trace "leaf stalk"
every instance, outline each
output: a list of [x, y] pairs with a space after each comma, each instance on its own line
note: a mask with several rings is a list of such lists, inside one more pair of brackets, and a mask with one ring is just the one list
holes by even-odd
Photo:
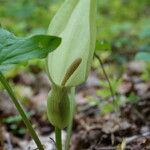
[[21, 105], [17, 99], [11, 87], [6, 79], [2, 73], [0, 71], [0, 80], [2, 84], [8, 93], [11, 98], [11, 99], [16, 107], [16, 108], [21, 116], [23, 121], [32, 137], [36, 144], [39, 150], [44, 150], [43, 146], [41, 142], [38, 137], [38, 136], [35, 131], [30, 122], [26, 114]]

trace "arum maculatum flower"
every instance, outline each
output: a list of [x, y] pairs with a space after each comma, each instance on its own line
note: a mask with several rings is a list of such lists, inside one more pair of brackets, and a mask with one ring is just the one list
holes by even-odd
[[96, 39], [96, 0], [66, 0], [51, 22], [48, 30], [48, 34], [60, 37], [62, 38], [62, 43], [54, 52], [49, 54], [47, 60], [47, 68], [50, 79], [52, 83], [52, 89], [49, 94], [48, 101], [48, 117], [50, 122], [55, 126], [61, 129], [67, 126], [68, 122], [69, 115], [70, 109], [69, 99], [68, 95], [70, 88], [78, 85], [84, 82], [87, 78], [94, 52]]

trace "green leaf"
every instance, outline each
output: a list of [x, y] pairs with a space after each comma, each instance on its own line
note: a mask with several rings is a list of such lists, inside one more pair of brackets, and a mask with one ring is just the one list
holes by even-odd
[[149, 61], [150, 63], [150, 53], [146, 52], [140, 52], [138, 53], [137, 53], [136, 57], [134, 58], [138, 60]]
[[[22, 121], [22, 117], [19, 115], [15, 115], [17, 116], [11, 116], [3, 119], [2, 122], [9, 124], [14, 123], [21, 122]], [[32, 112], [28, 112], [27, 115], [29, 117], [34, 114]]]
[[109, 89], [101, 89], [103, 90], [98, 90], [97, 93], [97, 95], [102, 97], [103, 98], [107, 98], [111, 96], [111, 93]]
[[111, 46], [110, 43], [104, 40], [102, 41], [96, 41], [96, 46], [95, 50], [98, 51], [111, 50]]
[[37, 35], [27, 38], [19, 38], [14, 35], [6, 30], [2, 28], [0, 28], [0, 71], [2, 71], [7, 70], [11, 68], [15, 65], [22, 62], [27, 61], [31, 59], [38, 58], [45, 58], [48, 54], [49, 53], [56, 49], [59, 45], [61, 41], [61, 39], [55, 36], [41, 35]]
[[112, 103], [108, 103], [104, 105], [101, 107], [101, 110], [102, 114], [106, 114], [114, 111], [115, 108], [114, 107]]

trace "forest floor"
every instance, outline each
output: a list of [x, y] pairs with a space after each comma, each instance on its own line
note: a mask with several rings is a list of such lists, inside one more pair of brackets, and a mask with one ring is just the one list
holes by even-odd
[[[115, 111], [103, 114], [101, 112], [101, 107], [97, 104], [92, 105], [87, 99], [90, 97], [94, 97], [98, 102], [100, 98], [97, 96], [96, 91], [101, 89], [102, 87], [99, 82], [99, 78], [97, 75], [97, 71], [93, 70], [90, 74], [88, 79], [86, 83], [76, 88], [76, 93], [77, 91], [76, 100], [77, 105], [73, 125], [73, 132], [71, 140], [71, 150], [143, 150], [150, 150], [150, 82], [142, 80], [140, 74], [142, 70], [142, 64], [133, 62], [128, 65], [126, 70], [122, 76], [122, 82], [116, 92], [116, 96], [119, 95], [127, 96], [133, 92], [138, 96], [138, 100], [135, 102], [127, 102], [120, 106], [115, 108]], [[17, 85], [18, 97], [20, 95], [24, 97], [22, 101], [31, 119], [31, 120], [40, 136], [40, 138], [45, 146], [46, 146], [46, 150], [50, 150], [55, 149], [55, 143], [52, 139], [54, 136], [54, 129], [47, 120], [46, 111], [46, 103], [47, 95], [50, 89], [50, 87], [48, 79], [44, 72], [35, 68], [31, 65], [30, 72], [23, 72], [10, 79], [12, 85]], [[7, 95], [5, 91], [0, 91], [0, 150], [29, 150], [36, 149], [34, 144], [26, 130], [20, 117], [16, 116], [17, 112]], [[112, 98], [108, 98], [108, 103], [113, 104]], [[64, 141], [66, 133], [64, 129], [63, 136]]]

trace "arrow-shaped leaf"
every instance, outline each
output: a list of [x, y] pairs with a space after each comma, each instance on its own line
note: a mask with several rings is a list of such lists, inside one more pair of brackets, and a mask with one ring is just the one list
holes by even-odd
[[51, 52], [57, 48], [61, 42], [61, 39], [55, 36], [43, 35], [37, 35], [27, 38], [19, 38], [14, 35], [6, 30], [2, 28], [0, 28], [0, 71], [8, 70], [9, 69], [15, 65], [21, 62], [36, 58], [44, 58]]

